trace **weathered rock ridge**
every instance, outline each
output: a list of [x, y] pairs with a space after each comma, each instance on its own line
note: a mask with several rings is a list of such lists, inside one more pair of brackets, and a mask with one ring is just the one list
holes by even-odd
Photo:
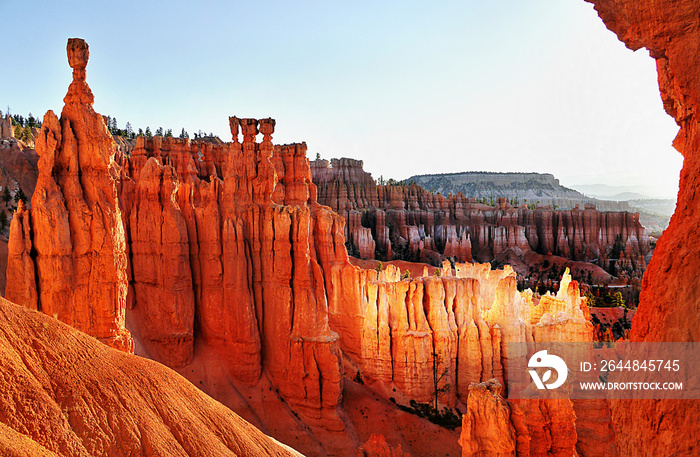
[[414, 183], [431, 192], [446, 195], [461, 193], [470, 198], [495, 199], [499, 197], [503, 197], [509, 200], [518, 199], [522, 202], [534, 203], [538, 202], [544, 206], [551, 206], [555, 205], [566, 208], [573, 208], [576, 204], [583, 205], [587, 203], [599, 205], [607, 210], [620, 211], [627, 211], [632, 210], [626, 202], [615, 202], [599, 200], [585, 196], [576, 190], [564, 187], [553, 175], [548, 173], [520, 172], [486, 172], [471, 171], [465, 172], [421, 175], [414, 175], [404, 181]]
[[[672, 144], [684, 157], [676, 209], [669, 226], [659, 240], [652, 260], [644, 276], [639, 306], [632, 323], [630, 341], [700, 341], [700, 314], [696, 311], [700, 305], [700, 234], [697, 229], [700, 224], [700, 197], [698, 179], [700, 175], [700, 133], [698, 127], [698, 114], [700, 110], [700, 75], [697, 70], [700, 65], [700, 5], [695, 1], [651, 0], [592, 0], [604, 24], [628, 47], [634, 50], [645, 47], [656, 61], [660, 93], [666, 112], [675, 119], [681, 129]], [[693, 401], [618, 401], [613, 404], [615, 423], [620, 435], [619, 445], [622, 456], [681, 455], [697, 455], [700, 444], [697, 437], [700, 433], [697, 417], [697, 402]]]
[[[334, 224], [341, 225], [339, 217], [316, 203], [307, 164], [305, 144], [274, 145], [271, 141], [275, 123], [273, 119], [242, 119], [230, 118], [233, 143], [217, 144], [156, 137], [150, 140], [140, 136], [130, 156], [119, 155], [117, 160], [122, 166], [120, 200], [125, 218], [130, 260], [130, 322], [151, 356], [172, 366], [183, 366], [192, 362], [195, 327], [201, 340], [218, 351], [231, 376], [248, 385], [257, 384], [264, 370], [289, 404], [308, 419], [342, 431], [343, 425], [335, 413], [341, 391], [340, 357], [336, 334], [328, 325], [326, 290], [321, 265], [325, 249], [335, 256]], [[264, 134], [261, 142], [255, 141], [258, 133]]]
[[[479, 203], [460, 194], [448, 197], [431, 193], [416, 185], [376, 185], [370, 174], [362, 170], [362, 161], [347, 159], [332, 159], [331, 163], [325, 160], [311, 161], [313, 179], [318, 188], [318, 201], [342, 215], [346, 219], [345, 235], [351, 252], [363, 259], [377, 258], [383, 260], [395, 258], [437, 264], [447, 258], [461, 262], [474, 260], [484, 262], [496, 260], [506, 264], [514, 254], [521, 260], [530, 252], [560, 256], [574, 261], [591, 262], [606, 270], [612, 265], [616, 275], [640, 278], [651, 255], [649, 238], [636, 213], [624, 212], [600, 212], [592, 205], [586, 205], [584, 209], [554, 210], [549, 207], [528, 208], [511, 206], [505, 198], [499, 198], [495, 207]], [[522, 276], [530, 276], [528, 269], [515, 267]]]

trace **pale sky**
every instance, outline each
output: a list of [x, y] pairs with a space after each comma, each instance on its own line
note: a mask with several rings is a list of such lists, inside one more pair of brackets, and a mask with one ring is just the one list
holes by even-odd
[[96, 98], [95, 110], [117, 118], [120, 128], [128, 121], [135, 127], [172, 128], [176, 136], [183, 127], [191, 134], [198, 130], [211, 131], [229, 142], [228, 116], [277, 118], [275, 143], [308, 142], [309, 156], [361, 158], [374, 177], [402, 179], [414, 174], [468, 171], [534, 171], [554, 174], [564, 185], [595, 184], [642, 186], [648, 195], [675, 196], [682, 157], [670, 145], [679, 128], [663, 110], [656, 79], [655, 64], [645, 49], [632, 53], [604, 26], [591, 5], [581, 0], [459, 0], [430, 5], [416, 1], [212, 1], [0, 1], [4, 41], [0, 74], [0, 110], [42, 116], [48, 108], [60, 112], [71, 75], [64, 50], [68, 37], [82, 37], [90, 44], [91, 57], [86, 76]]

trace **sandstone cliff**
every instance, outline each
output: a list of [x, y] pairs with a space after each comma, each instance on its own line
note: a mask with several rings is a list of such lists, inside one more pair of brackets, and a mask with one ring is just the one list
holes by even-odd
[[[523, 369], [525, 354], [500, 354], [503, 372], [493, 364], [491, 380], [486, 372], [479, 383], [478, 378], [461, 387], [460, 393], [468, 409], [462, 417], [462, 430], [460, 440], [463, 456], [496, 456], [501, 455], [536, 456], [543, 455], [564, 456], [579, 455], [602, 456], [614, 455], [616, 451], [616, 432], [612, 426], [609, 405], [605, 400], [576, 400], [541, 398], [538, 390], [529, 388], [524, 399], [505, 400], [501, 394], [509, 369]], [[501, 316], [503, 342], [527, 341], [542, 342], [583, 342], [592, 340], [593, 327], [589, 321], [589, 311], [579, 294], [578, 286], [566, 272], [562, 280], [562, 287], [556, 296], [546, 295], [535, 301], [529, 292], [523, 293], [520, 300], [530, 305], [517, 313], [518, 300], [512, 296], [504, 301], [505, 306], [497, 304], [498, 298], [509, 294], [499, 286], [496, 302], [486, 317]], [[515, 303], [516, 307], [509, 310], [509, 303]], [[465, 365], [460, 361], [457, 366]]]
[[520, 293], [516, 291], [515, 274], [512, 269], [491, 270], [489, 264], [457, 264], [454, 272], [446, 262], [440, 276], [425, 276], [402, 279], [401, 272], [391, 265], [380, 272], [366, 270], [361, 272], [365, 279], [358, 310], [362, 327], [353, 329], [348, 320], [348, 308], [336, 313], [331, 307], [331, 325], [346, 328], [340, 335], [341, 346], [361, 368], [364, 378], [396, 385], [402, 392], [419, 401], [428, 402], [434, 393], [433, 380], [423, 374], [433, 372], [433, 358], [439, 356], [441, 365], [438, 371], [448, 370], [443, 382], [453, 387], [443, 397], [446, 404], [453, 404], [457, 397], [466, 402], [470, 384], [496, 378], [504, 385], [508, 377], [509, 363], [523, 363], [524, 354], [507, 354], [507, 347], [509, 342], [542, 341], [591, 341], [593, 328], [582, 311], [586, 301], [580, 298], [577, 283], [566, 273], [563, 280], [566, 284], [558, 296], [547, 295], [540, 297], [528, 292]]
[[[632, 341], [700, 341], [700, 317], [697, 312], [700, 260], [697, 249], [700, 212], [697, 178], [700, 171], [700, 137], [697, 118], [700, 105], [700, 76], [697, 71], [700, 60], [700, 6], [694, 1], [649, 0], [628, 1], [593, 0], [595, 7], [604, 23], [631, 49], [647, 48], [652, 58], [656, 59], [659, 87], [664, 107], [681, 128], [672, 145], [684, 156], [676, 210], [667, 229], [659, 240], [654, 256], [644, 277], [639, 307], [633, 321], [630, 337]], [[620, 401], [613, 405], [616, 426], [620, 434], [619, 444], [622, 456], [669, 455], [696, 455], [699, 447], [698, 438], [697, 403], [693, 401]]]

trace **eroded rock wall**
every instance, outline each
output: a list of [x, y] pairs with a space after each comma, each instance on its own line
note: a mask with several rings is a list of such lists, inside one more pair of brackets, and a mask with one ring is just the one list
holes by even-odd
[[[273, 119], [242, 119], [230, 118], [233, 142], [220, 145], [159, 137], [148, 139], [139, 137], [130, 156], [118, 156], [124, 170], [120, 200], [128, 219], [133, 292], [133, 323], [152, 357], [175, 366], [184, 366], [192, 360], [194, 324], [199, 330], [199, 337], [209, 346], [216, 349], [232, 377], [248, 385], [256, 385], [264, 369], [287, 402], [313, 422], [342, 431], [343, 424], [334, 412], [340, 398], [341, 382], [337, 336], [328, 325], [325, 281], [319, 261], [327, 248], [334, 259], [333, 230], [318, 230], [316, 225], [333, 224], [334, 214], [315, 202], [315, 186], [311, 183], [305, 144], [275, 145], [271, 142], [275, 124]], [[258, 142], [256, 137], [260, 132], [264, 138]]]
[[[360, 296], [360, 331], [345, 331], [340, 334], [341, 347], [362, 367], [364, 377], [389, 384], [393, 383], [407, 395], [420, 401], [429, 401], [434, 392], [433, 379], [425, 377], [425, 373], [433, 373], [434, 358], [439, 358], [438, 371], [448, 373], [443, 382], [455, 387], [442, 397], [452, 405], [457, 397], [466, 402], [469, 384], [495, 378], [505, 386], [511, 364], [522, 366], [525, 354], [508, 354], [508, 343], [532, 341], [592, 341], [593, 327], [585, 316], [585, 300], [580, 297], [577, 283], [566, 272], [561, 282], [565, 285], [557, 296], [547, 295], [540, 297], [529, 292], [517, 292], [514, 270], [508, 268], [492, 271], [489, 264], [457, 264], [455, 271], [445, 262], [441, 275], [402, 278], [401, 271], [389, 264], [383, 271], [360, 270], [365, 285]], [[345, 312], [340, 315], [331, 312], [331, 324], [335, 329], [335, 322], [352, 313]]]
[[584, 209], [556, 210], [546, 207], [531, 209], [525, 206], [513, 207], [503, 198], [499, 198], [495, 207], [479, 203], [460, 194], [446, 197], [431, 193], [416, 185], [376, 185], [370, 174], [362, 170], [362, 161], [347, 159], [332, 159], [330, 163], [324, 160], [311, 161], [312, 174], [318, 187], [318, 200], [343, 216], [347, 222], [345, 232], [351, 252], [363, 259], [379, 258], [386, 261], [394, 258], [438, 264], [447, 257], [462, 262], [475, 260], [485, 262], [500, 258], [508, 250], [521, 257], [529, 251], [559, 256], [576, 261], [592, 261], [607, 270], [611, 259], [615, 263], [616, 273], [640, 279], [651, 252], [649, 238], [641, 224], [637, 213], [598, 211], [595, 206], [587, 204]]

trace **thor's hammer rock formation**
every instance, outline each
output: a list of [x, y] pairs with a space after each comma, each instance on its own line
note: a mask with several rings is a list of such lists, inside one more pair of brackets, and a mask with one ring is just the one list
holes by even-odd
[[[7, 287], [6, 298], [53, 316], [97, 338], [111, 346], [129, 352], [133, 350], [133, 342], [125, 326], [125, 316], [127, 292], [127, 260], [122, 218], [117, 196], [118, 167], [113, 159], [116, 146], [100, 115], [93, 110], [94, 97], [85, 79], [89, 53], [87, 42], [77, 38], [68, 40], [67, 50], [69, 63], [73, 70], [73, 80], [64, 99], [65, 104], [60, 119], [51, 111], [46, 113], [36, 146], [39, 157], [39, 175], [29, 215], [19, 207], [11, 226], [12, 238], [8, 271], [23, 274], [23, 281], [13, 280]], [[28, 234], [37, 256], [29, 257]], [[31, 287], [35, 281], [32, 264], [37, 272], [34, 292]]]

